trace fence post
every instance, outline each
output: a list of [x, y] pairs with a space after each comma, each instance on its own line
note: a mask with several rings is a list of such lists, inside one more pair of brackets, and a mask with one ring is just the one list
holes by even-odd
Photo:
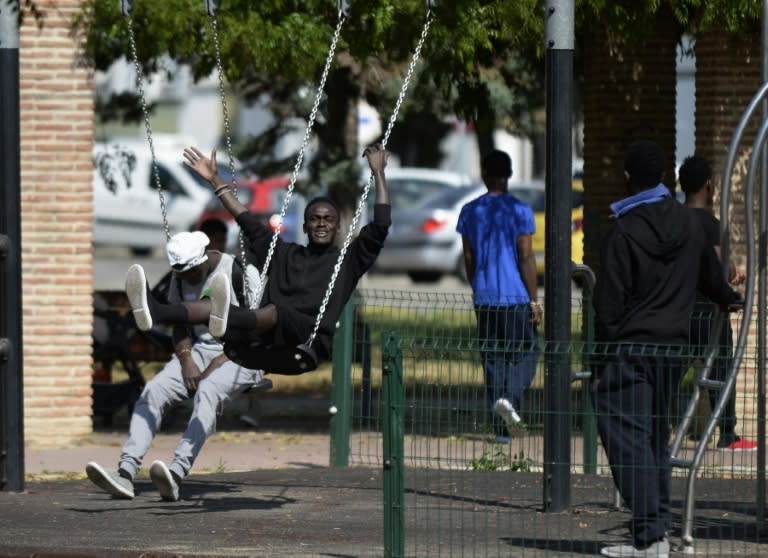
[[400, 339], [397, 332], [388, 331], [383, 334], [382, 345], [382, 403], [383, 455], [384, 463], [383, 478], [384, 500], [384, 557], [389, 558], [399, 558], [404, 556], [405, 549], [404, 532], [404, 417], [404, 390]]
[[[582, 392], [583, 402], [583, 448], [584, 474], [595, 474], [597, 470], [597, 436], [596, 417], [594, 412], [590, 390], [591, 380], [584, 380]], [[591, 369], [593, 375], [595, 372], [590, 361], [594, 348], [594, 312], [591, 298], [583, 297], [583, 324], [584, 348], [582, 356], [584, 369]]]
[[351, 373], [353, 346], [354, 316], [354, 303], [351, 298], [342, 311], [339, 326], [334, 336], [333, 345], [333, 354], [330, 419], [330, 466], [336, 466], [345, 467], [349, 465], [350, 447], [349, 443], [351, 427], [352, 413]]

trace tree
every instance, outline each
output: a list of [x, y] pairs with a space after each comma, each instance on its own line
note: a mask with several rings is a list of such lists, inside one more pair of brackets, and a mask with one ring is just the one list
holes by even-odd
[[[529, 54], [537, 54], [530, 37], [539, 36], [543, 23], [543, 9], [536, 0], [509, 2], [481, 0], [458, 0], [439, 10], [422, 53], [423, 65], [401, 110], [409, 114], [456, 114], [471, 121], [482, 134], [500, 126], [528, 136], [537, 132], [535, 124], [527, 116], [530, 108], [543, 106], [543, 69]], [[426, 13], [424, 0], [371, 0], [353, 3], [351, 15], [345, 23], [322, 110], [322, 118], [314, 130], [323, 147], [322, 156], [312, 167], [336, 178], [338, 184], [354, 182], [359, 174], [354, 142], [354, 110], [358, 98], [364, 98], [384, 115], [389, 114], [399, 91], [405, 66], [424, 25]], [[248, 100], [270, 95], [273, 110], [281, 117], [292, 117], [307, 105], [297, 102], [297, 91], [316, 86], [337, 18], [336, 2], [329, 0], [284, 1], [268, 0], [254, 4], [246, 0], [223, 1], [217, 16], [223, 68], [230, 84]], [[165, 57], [191, 66], [195, 78], [207, 77], [216, 67], [210, 22], [199, 0], [168, 0], [161, 3], [138, 3], [132, 8], [137, 55], [145, 73], [162, 70]], [[115, 0], [87, 0], [73, 24], [84, 31], [83, 62], [102, 70], [130, 51], [125, 18], [121, 16]], [[124, 98], [111, 106], [126, 106]]]

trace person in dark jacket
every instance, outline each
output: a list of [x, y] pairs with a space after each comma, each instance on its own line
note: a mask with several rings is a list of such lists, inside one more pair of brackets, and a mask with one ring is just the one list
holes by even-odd
[[[694, 155], [685, 159], [679, 171], [679, 180], [681, 188], [685, 195], [684, 204], [692, 209], [701, 222], [708, 242], [713, 245], [720, 257], [720, 222], [713, 213], [714, 197], [714, 186], [712, 182], [712, 169], [710, 164], [705, 158]], [[691, 321], [689, 337], [689, 345], [696, 358], [704, 359], [708, 348], [714, 342], [717, 308], [704, 295], [698, 294]], [[735, 431], [737, 421], [735, 392], [727, 400], [718, 423], [720, 434], [716, 447], [724, 450], [753, 451], [758, 447], [755, 441], [741, 438]], [[730, 320], [725, 320], [719, 338], [710, 378], [720, 381], [725, 381], [728, 374], [733, 354], [733, 335]], [[728, 264], [728, 280], [733, 285], [741, 284], [747, 279], [743, 270], [737, 270], [732, 261]], [[719, 395], [718, 390], [707, 390], [711, 409], [715, 408]]]
[[[141, 266], [132, 266], [126, 278], [126, 289], [139, 329], [150, 329], [153, 323], [174, 324], [183, 323], [196, 324], [208, 322], [211, 333], [229, 343], [245, 343], [257, 336], [267, 345], [297, 346], [306, 342], [312, 333], [331, 277], [341, 252], [335, 241], [340, 231], [339, 210], [329, 198], [319, 196], [307, 204], [304, 215], [304, 231], [308, 236], [308, 246], [277, 240], [269, 266], [266, 284], [260, 306], [254, 310], [238, 308], [216, 295], [226, 294], [229, 289], [218, 289], [212, 285], [212, 298], [175, 305], [160, 305], [143, 287], [146, 281]], [[391, 221], [391, 209], [384, 170], [389, 153], [379, 144], [367, 148], [364, 152], [375, 180], [376, 193], [373, 220], [364, 226], [349, 246], [324, 313], [312, 348], [319, 362], [330, 360], [333, 336], [338, 318], [362, 275], [373, 265], [385, 241]], [[215, 148], [209, 158], [195, 147], [184, 149], [185, 163], [211, 184], [214, 192], [234, 217], [246, 236], [257, 267], [263, 268], [274, 233], [239, 202], [227, 183], [220, 178], [217, 172]]]
[[694, 212], [676, 201], [661, 180], [664, 169], [664, 153], [656, 143], [644, 139], [629, 146], [625, 160], [625, 170], [630, 196], [610, 205], [616, 222], [604, 240], [601, 265], [595, 289], [596, 340], [605, 350], [603, 362], [597, 369], [591, 389], [601, 439], [607, 454], [615, 484], [632, 514], [630, 525], [632, 543], [602, 548], [601, 554], [610, 557], [668, 557], [669, 483], [669, 403], [673, 387], [678, 384], [686, 364], [689, 324], [698, 289], [716, 303], [726, 306], [739, 304], [742, 297], [727, 284], [717, 255]]

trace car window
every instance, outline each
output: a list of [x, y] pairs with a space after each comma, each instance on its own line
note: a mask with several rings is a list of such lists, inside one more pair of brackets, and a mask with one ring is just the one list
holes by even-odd
[[237, 190], [237, 197], [241, 204], [247, 208], [249, 207], [252, 201], [253, 197], [253, 193], [250, 188], [242, 187], [238, 187]]
[[574, 189], [572, 192], [572, 210], [583, 206], [583, 191], [578, 190]]
[[531, 207], [534, 212], [543, 212], [545, 208], [545, 195], [544, 190], [531, 188], [511, 188], [509, 191], [512, 195], [522, 202]]
[[[157, 163], [158, 174], [160, 185], [164, 193], [175, 195], [188, 196], [189, 194], [166, 167], [160, 163]], [[154, 172], [150, 168], [150, 186], [152, 189], [156, 189], [156, 184]]]
[[[535, 188], [514, 188], [510, 188], [510, 193], [524, 203], [530, 206], [534, 212], [541, 212], [545, 211], [545, 194], [544, 190]], [[579, 190], [573, 189], [571, 199], [572, 209], [576, 209], [583, 206], [583, 192]]]
[[[200, 185], [207, 189], [210, 188], [210, 183], [201, 177], [198, 173], [184, 163], [183, 167], [188, 174]], [[228, 183], [232, 183], [232, 175], [228, 166], [221, 163], [217, 162], [217, 171], [221, 179]]]
[[407, 209], [420, 206], [427, 200], [447, 190], [457, 190], [461, 189], [446, 184], [442, 182], [438, 182], [420, 179], [388, 179], [387, 182], [390, 198], [390, 204], [394, 210], [403, 209]]
[[417, 207], [421, 208], [442, 209], [449, 209], [455, 207], [457, 203], [466, 198], [470, 200], [482, 194], [486, 190], [482, 189], [473, 189], [465, 187], [449, 187], [442, 191], [427, 197], [421, 201]]

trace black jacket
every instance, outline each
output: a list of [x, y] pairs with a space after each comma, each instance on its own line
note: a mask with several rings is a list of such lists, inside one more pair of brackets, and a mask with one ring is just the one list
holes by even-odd
[[[278, 323], [273, 340], [275, 344], [293, 346], [306, 343], [314, 328], [318, 314], [340, 252], [337, 246], [305, 246], [278, 239], [270, 264], [262, 306], [271, 303], [278, 308]], [[391, 221], [391, 206], [377, 203], [374, 207], [374, 219], [362, 228], [359, 234], [350, 244], [323, 316], [317, 337], [312, 347], [321, 361], [330, 360], [332, 340], [340, 314], [363, 274], [373, 265], [385, 241]], [[261, 269], [265, 261], [273, 232], [262, 224], [254, 214], [246, 212], [237, 217], [237, 221], [249, 241], [249, 246], [255, 257], [255, 264]]]
[[687, 342], [690, 316], [695, 302], [697, 288], [714, 302], [725, 304], [738, 301], [742, 298], [726, 282], [723, 269], [700, 221], [691, 209], [669, 197], [659, 202], [638, 206], [617, 219], [614, 226], [605, 239], [602, 252], [602, 263], [595, 289], [596, 329], [596, 340], [606, 342], [635, 342], [659, 344], [683, 344]]

